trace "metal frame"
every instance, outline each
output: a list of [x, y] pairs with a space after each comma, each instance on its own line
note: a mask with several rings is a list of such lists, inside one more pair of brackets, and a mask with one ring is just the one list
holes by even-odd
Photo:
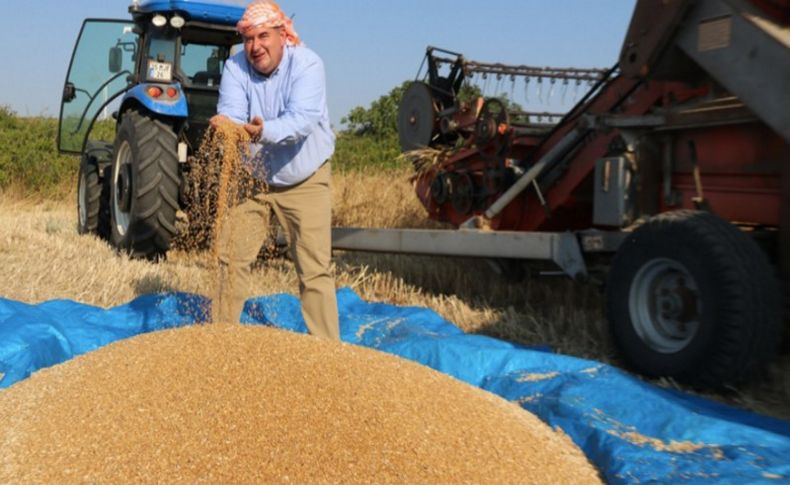
[[790, 142], [790, 109], [781, 109], [777, 104], [786, 99], [788, 86], [790, 82], [790, 30], [783, 28], [758, 12], [754, 7], [742, 0], [706, 0], [696, 3], [674, 41], [683, 51], [729, 91], [740, 99], [766, 123], [786, 140]]
[[779, 244], [780, 252], [779, 256], [786, 299], [786, 307], [787, 317], [790, 318], [790, 163], [785, 163], [782, 178], [782, 197], [779, 232]]
[[[347, 228], [332, 228], [332, 247], [337, 250], [441, 256], [524, 259], [553, 261], [571, 278], [583, 277], [587, 275], [586, 265], [582, 254], [582, 247], [576, 234], [569, 232], [558, 233], [544, 232], [461, 230], [389, 229]], [[621, 238], [604, 237], [601, 231], [593, 231], [582, 235], [586, 247], [590, 248], [590, 252], [614, 251], [625, 236]]]

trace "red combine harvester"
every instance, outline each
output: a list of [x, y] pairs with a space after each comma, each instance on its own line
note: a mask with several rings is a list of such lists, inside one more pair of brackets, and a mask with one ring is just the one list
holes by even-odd
[[[439, 150], [444, 160], [418, 172], [417, 194], [431, 218], [456, 225], [459, 231], [335, 229], [334, 240], [337, 249], [491, 257], [517, 264], [519, 259], [552, 260], [571, 278], [585, 276], [590, 258], [608, 260], [607, 308], [614, 341], [631, 367], [650, 376], [670, 376], [689, 383], [718, 386], [746, 378], [777, 352], [783, 325], [782, 283], [790, 284], [790, 0], [639, 0], [616, 67], [610, 70], [554, 69], [471, 62], [459, 54], [430, 47], [426, 55], [427, 75], [407, 89], [398, 114], [402, 150]], [[541, 78], [564, 83], [594, 82], [594, 87], [555, 124], [536, 122], [543, 114], [508, 112], [507, 103], [495, 98], [464, 103], [458, 96], [464, 83], [475, 74], [509, 80]]]

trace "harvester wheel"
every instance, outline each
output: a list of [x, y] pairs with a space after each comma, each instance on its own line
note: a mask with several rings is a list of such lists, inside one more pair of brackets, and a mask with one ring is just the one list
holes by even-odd
[[607, 284], [607, 310], [614, 341], [628, 365], [649, 376], [669, 376], [690, 384], [717, 387], [743, 380], [768, 360], [776, 350], [782, 329], [781, 300], [778, 282], [765, 254], [753, 240], [733, 225], [707, 212], [682, 210], [658, 215], [634, 231], [624, 242], [613, 260]]
[[165, 253], [177, 231], [175, 224], [179, 198], [180, 174], [177, 153], [177, 136], [168, 124], [143, 111], [131, 110], [124, 113], [116, 138], [110, 182], [111, 240], [116, 247], [127, 252], [134, 257], [154, 258]]

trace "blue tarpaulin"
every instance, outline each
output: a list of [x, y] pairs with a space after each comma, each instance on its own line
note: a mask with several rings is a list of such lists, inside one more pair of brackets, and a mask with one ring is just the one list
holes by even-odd
[[[609, 365], [556, 354], [479, 335], [466, 334], [428, 309], [365, 302], [348, 288], [337, 292], [343, 341], [363, 345], [411, 359], [513, 401], [571, 437], [610, 483], [780, 483], [790, 481], [790, 423], [749, 413], [703, 399], [653, 386]], [[107, 310], [70, 301], [51, 301], [33, 306], [0, 298], [0, 390], [40, 370], [121, 339], [148, 332], [206, 321], [208, 303], [203, 297], [185, 294], [146, 295], [124, 305]], [[289, 295], [275, 295], [248, 300], [242, 320], [248, 323], [270, 325], [298, 332], [306, 332], [297, 298]]]

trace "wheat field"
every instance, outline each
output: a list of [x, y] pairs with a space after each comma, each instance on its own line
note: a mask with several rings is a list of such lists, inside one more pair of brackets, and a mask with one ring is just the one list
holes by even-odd
[[[564, 277], [533, 277], [513, 282], [499, 274], [496, 266], [485, 260], [334, 252], [337, 286], [350, 287], [369, 301], [428, 307], [467, 332], [479, 333], [527, 345], [548, 345], [558, 352], [619, 365], [608, 334], [601, 287], [593, 283], [576, 283]], [[57, 199], [32, 198], [13, 188], [0, 193], [0, 296], [33, 304], [52, 299], [68, 299], [103, 307], [121, 305], [143, 294], [173, 291], [210, 294], [214, 275], [211, 256], [205, 252], [171, 251], [166, 259], [156, 263], [129, 259], [96, 237], [77, 235], [75, 195]], [[411, 228], [440, 227], [427, 219], [413, 192], [408, 171], [353, 172], [333, 174], [334, 226]], [[747, 409], [785, 419], [790, 418], [790, 356], [786, 350], [763, 374], [725, 394], [706, 394], [712, 398]], [[285, 257], [269, 257], [256, 264], [254, 295], [297, 292], [298, 285], [292, 263]], [[667, 387], [682, 388], [666, 378], [655, 383]], [[534, 265], [529, 273], [537, 275], [544, 266]]]

